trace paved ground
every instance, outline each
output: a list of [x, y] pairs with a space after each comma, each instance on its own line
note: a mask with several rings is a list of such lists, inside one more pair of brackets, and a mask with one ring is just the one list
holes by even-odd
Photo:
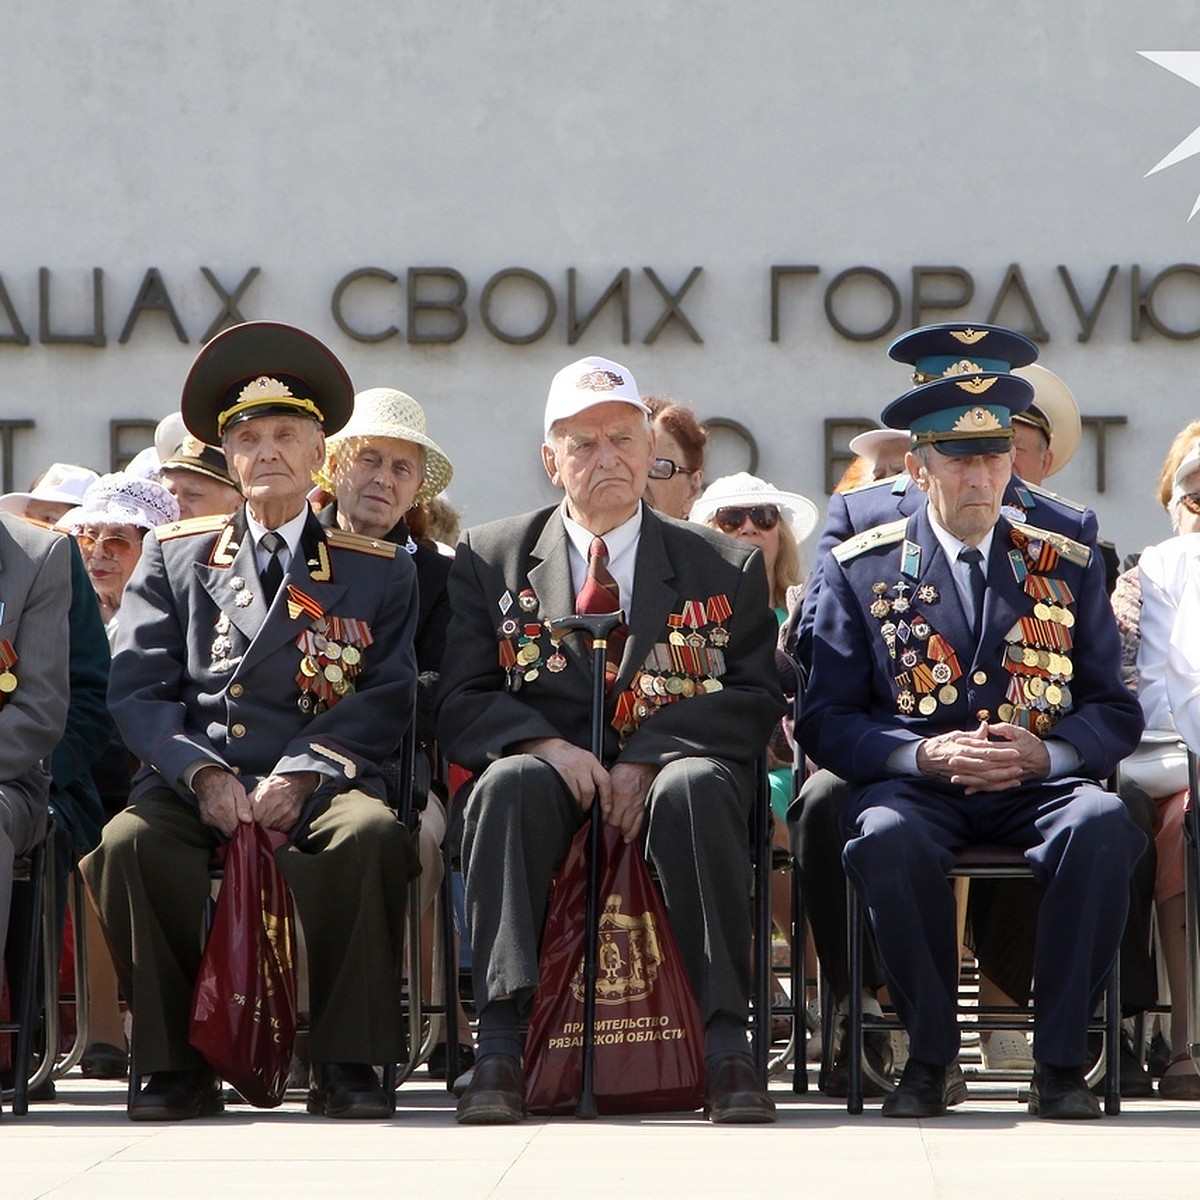
[[1120, 1118], [1073, 1125], [1044, 1123], [1028, 1116], [1015, 1098], [995, 1092], [971, 1101], [943, 1120], [911, 1123], [881, 1120], [874, 1105], [857, 1119], [826, 1098], [794, 1096], [782, 1082], [773, 1085], [781, 1116], [776, 1126], [718, 1128], [696, 1117], [533, 1120], [517, 1127], [460, 1129], [453, 1124], [453, 1101], [444, 1090], [419, 1077], [402, 1087], [397, 1115], [389, 1123], [348, 1123], [307, 1117], [299, 1099], [271, 1112], [232, 1107], [221, 1118], [173, 1125], [133, 1125], [125, 1118], [123, 1089], [76, 1078], [60, 1081], [57, 1102], [34, 1105], [24, 1120], [5, 1112], [0, 1120], [0, 1199], [173, 1197], [238, 1198], [364, 1196], [363, 1188], [380, 1188], [374, 1195], [447, 1198], [634, 1197], [868, 1197], [886, 1200], [933, 1197], [1016, 1200], [1050, 1197], [1148, 1197], [1155, 1200], [1200, 1196], [1200, 1109], [1151, 1101], [1128, 1101]]

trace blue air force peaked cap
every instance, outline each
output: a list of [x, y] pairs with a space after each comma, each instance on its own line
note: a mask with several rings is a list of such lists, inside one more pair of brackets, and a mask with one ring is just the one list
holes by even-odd
[[888, 353], [892, 359], [913, 366], [913, 383], [920, 384], [948, 376], [986, 372], [1007, 372], [1034, 362], [1038, 356], [1038, 348], [1029, 338], [1007, 328], [991, 325], [954, 322], [922, 326], [900, 336], [889, 346]]
[[226, 428], [240, 421], [273, 413], [308, 417], [316, 421], [328, 435], [344, 426], [353, 411], [354, 388], [344, 367], [330, 349], [311, 334], [292, 326], [268, 320], [237, 324], [221, 332], [204, 346], [194, 361], [183, 387], [181, 410], [185, 427], [202, 442], [217, 446]]
[[956, 457], [1007, 452], [1012, 446], [1012, 416], [1027, 409], [1033, 400], [1033, 387], [1023, 378], [1004, 372], [952, 376], [919, 385], [888, 405], [881, 416], [884, 424], [891, 428], [910, 430], [910, 446], [933, 445], [941, 454]]

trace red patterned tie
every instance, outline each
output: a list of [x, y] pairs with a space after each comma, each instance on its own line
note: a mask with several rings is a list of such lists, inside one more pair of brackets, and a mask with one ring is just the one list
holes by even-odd
[[[576, 613], [580, 615], [611, 613], [621, 609], [619, 587], [608, 568], [608, 547], [602, 538], [594, 537], [589, 547], [587, 578], [576, 599]], [[606, 656], [606, 689], [611, 690], [617, 677], [624, 644], [627, 636], [627, 628], [623, 623], [609, 634]]]

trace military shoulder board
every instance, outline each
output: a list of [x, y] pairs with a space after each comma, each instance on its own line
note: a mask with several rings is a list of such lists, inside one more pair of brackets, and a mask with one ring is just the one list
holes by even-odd
[[1078, 502], [1025, 480], [1022, 480], [1023, 486], [1036, 496], [1042, 496], [1052, 500], [1074, 511], [1085, 512], [1087, 506]]
[[381, 539], [373, 538], [336, 528], [326, 530], [326, 540], [328, 545], [341, 549], [345, 549], [378, 556], [391, 559], [396, 556], [398, 548], [394, 543]]
[[158, 526], [154, 531], [160, 542], [183, 536], [214, 532], [224, 527], [230, 518], [224, 514], [194, 517]]
[[864, 531], [848, 539], [832, 549], [833, 557], [840, 563], [844, 563], [873, 548], [888, 545], [901, 540], [904, 536], [909, 518], [903, 518], [896, 521], [878, 526]]
[[1027, 524], [1020, 526], [1022, 532], [1032, 540], [1041, 540], [1050, 544], [1067, 560], [1080, 567], [1085, 567], [1089, 564], [1091, 556], [1091, 548], [1059, 533], [1038, 528]]

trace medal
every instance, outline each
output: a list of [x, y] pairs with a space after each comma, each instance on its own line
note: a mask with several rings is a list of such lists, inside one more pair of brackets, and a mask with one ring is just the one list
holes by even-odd
[[937, 705], [937, 700], [931, 695], [924, 695], [917, 708], [922, 716], [930, 716], [936, 711]]
[[567, 658], [561, 653], [557, 651], [547, 659], [545, 664], [547, 669], [553, 673], [561, 672], [567, 665]]
[[361, 660], [361, 653], [355, 646], [345, 646], [342, 650], [342, 661], [345, 666], [356, 666]]
[[0, 692], [7, 694], [11, 693], [18, 687], [18, 680], [15, 674], [11, 671], [7, 669], [0, 674]]
[[958, 690], [951, 684], [947, 684], [938, 691], [938, 700], [945, 705], [952, 705], [958, 700]]

